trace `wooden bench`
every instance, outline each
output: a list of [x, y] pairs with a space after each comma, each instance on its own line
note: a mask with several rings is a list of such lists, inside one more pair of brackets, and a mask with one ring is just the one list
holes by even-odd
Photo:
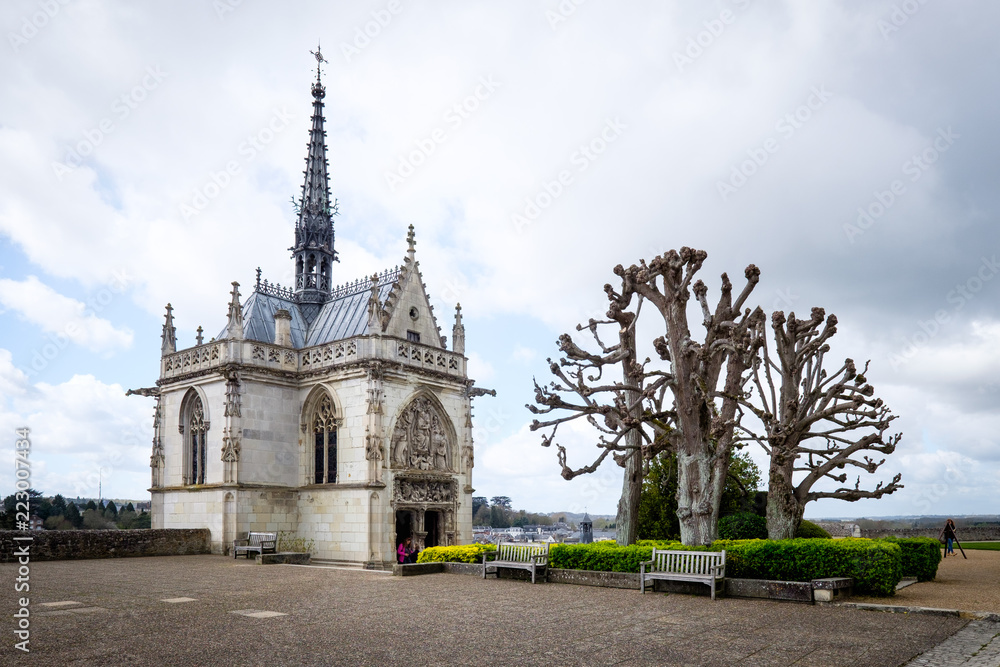
[[488, 568], [494, 568], [494, 572], [499, 579], [499, 568], [512, 568], [530, 570], [533, 584], [536, 580], [536, 572], [541, 571], [548, 581], [548, 543], [534, 544], [499, 543], [495, 551], [483, 553], [483, 579], [487, 576]]
[[249, 559], [251, 553], [256, 553], [262, 555], [265, 553], [276, 553], [276, 548], [277, 534], [268, 532], [250, 532], [247, 538], [234, 540], [233, 547], [234, 559], [242, 553], [246, 554], [246, 558]]
[[725, 551], [717, 552], [677, 551], [653, 549], [651, 560], [640, 563], [640, 589], [645, 594], [646, 582], [655, 579], [702, 582], [711, 586], [711, 598], [715, 599], [716, 583], [725, 578]]

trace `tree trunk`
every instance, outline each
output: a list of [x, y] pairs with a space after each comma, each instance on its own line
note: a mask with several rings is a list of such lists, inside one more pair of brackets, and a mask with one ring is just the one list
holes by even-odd
[[721, 497], [725, 484], [728, 464], [721, 464], [702, 456], [678, 453], [677, 515], [680, 523], [681, 540], [684, 545], [707, 545], [717, 539], [718, 516]]
[[[616, 523], [616, 540], [619, 545], [630, 545], [635, 543], [637, 536], [639, 509], [643, 479], [642, 434], [637, 430], [630, 430], [624, 437], [626, 447], [622, 494], [619, 502]], [[635, 333], [633, 328], [625, 328], [620, 334], [621, 344], [630, 352], [622, 362], [623, 379], [626, 385], [635, 387], [643, 385], [643, 377], [635, 362]], [[631, 407], [629, 411], [633, 420], [641, 423], [643, 407], [640, 401], [640, 393], [633, 391], [626, 391], [625, 397]]]
[[626, 464], [624, 468], [624, 475], [622, 493], [618, 506], [616, 521], [616, 542], [620, 545], [632, 545], [637, 540], [638, 512], [640, 502], [643, 478], [642, 471], [642, 457], [640, 451], [635, 450], [627, 454]]
[[769, 475], [769, 482], [766, 513], [767, 521], [768, 538], [774, 540], [793, 538], [800, 524], [804, 508], [798, 501], [792, 481], [792, 475], [795, 457], [781, 448], [772, 446]]

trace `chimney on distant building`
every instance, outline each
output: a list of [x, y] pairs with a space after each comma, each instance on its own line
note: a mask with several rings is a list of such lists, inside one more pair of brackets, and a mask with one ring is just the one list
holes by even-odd
[[278, 309], [274, 315], [275, 330], [274, 339], [274, 344], [283, 347], [292, 347], [292, 343], [290, 330], [290, 326], [292, 317], [289, 311], [285, 309]]

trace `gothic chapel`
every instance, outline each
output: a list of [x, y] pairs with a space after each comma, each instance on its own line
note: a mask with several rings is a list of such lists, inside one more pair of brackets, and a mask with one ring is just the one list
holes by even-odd
[[382, 568], [395, 561], [396, 545], [410, 535], [418, 547], [470, 543], [473, 449], [470, 399], [485, 392], [467, 378], [461, 306], [456, 308], [450, 351], [433, 313], [416, 259], [414, 229], [410, 225], [407, 251], [401, 266], [337, 287], [333, 286], [335, 202], [331, 201], [327, 170], [320, 55], [317, 51], [317, 75], [312, 87], [313, 107], [304, 182], [298, 206], [293, 248], [295, 287], [285, 288], [258, 277], [252, 292], [242, 303], [238, 283], [233, 282], [227, 323], [217, 338], [204, 343], [200, 331], [195, 347], [177, 351], [172, 309], [168, 303], [163, 327], [160, 375], [155, 387], [131, 392], [155, 397], [151, 495], [153, 528], [209, 528], [214, 553], [229, 553], [234, 539], [250, 531], [281, 531], [312, 542], [312, 558]]

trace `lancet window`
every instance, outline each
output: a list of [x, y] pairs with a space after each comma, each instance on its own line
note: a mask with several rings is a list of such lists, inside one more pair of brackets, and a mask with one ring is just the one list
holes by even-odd
[[311, 423], [314, 436], [314, 482], [318, 484], [331, 483], [337, 483], [337, 431], [334, 405], [329, 395], [325, 395], [316, 407]]
[[188, 452], [188, 481], [192, 484], [205, 484], [207, 453], [206, 440], [207, 426], [204, 416], [204, 408], [200, 397], [195, 396], [192, 401], [188, 410], [188, 422], [186, 432]]

